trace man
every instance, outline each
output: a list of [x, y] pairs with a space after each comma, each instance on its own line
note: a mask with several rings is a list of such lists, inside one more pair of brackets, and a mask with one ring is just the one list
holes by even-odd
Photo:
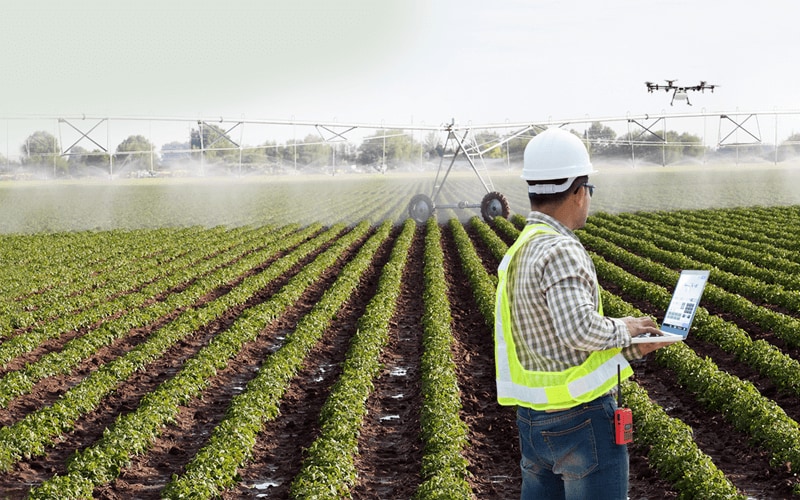
[[501, 405], [516, 405], [522, 456], [522, 499], [626, 499], [629, 467], [627, 446], [616, 444], [613, 417], [616, 408], [615, 395], [619, 375], [627, 379], [633, 372], [626, 360], [639, 358], [668, 343], [631, 344], [631, 337], [643, 334], [660, 335], [657, 325], [649, 318], [608, 318], [603, 316], [597, 277], [592, 261], [573, 231], [585, 225], [594, 188], [587, 175], [594, 173], [585, 145], [575, 135], [560, 129], [550, 129], [535, 136], [525, 148], [522, 179], [527, 180], [531, 207], [527, 225], [500, 264], [496, 311], [495, 346], [498, 400]]

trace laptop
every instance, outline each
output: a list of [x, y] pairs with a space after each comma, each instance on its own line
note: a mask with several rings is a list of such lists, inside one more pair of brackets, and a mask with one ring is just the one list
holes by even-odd
[[709, 270], [683, 270], [680, 275], [661, 326], [662, 336], [654, 336], [645, 335], [632, 338], [632, 344], [655, 342], [661, 343], [681, 341], [687, 338], [692, 323], [703, 292], [709, 276]]

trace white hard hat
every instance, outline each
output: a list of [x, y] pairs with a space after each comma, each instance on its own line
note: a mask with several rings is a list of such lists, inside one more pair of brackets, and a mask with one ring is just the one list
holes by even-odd
[[542, 183], [529, 186], [529, 192], [535, 194], [546, 194], [562, 192], [569, 188], [575, 178], [579, 176], [592, 174], [596, 172], [593, 168], [586, 148], [582, 141], [575, 135], [565, 130], [557, 128], [550, 128], [538, 134], [528, 142], [524, 150], [522, 178], [527, 181], [543, 181], [561, 179], [568, 179], [564, 184], [552, 184]]

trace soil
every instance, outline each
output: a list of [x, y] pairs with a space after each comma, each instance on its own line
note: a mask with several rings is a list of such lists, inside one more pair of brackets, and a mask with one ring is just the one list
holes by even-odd
[[[421, 324], [423, 227], [419, 227], [409, 256], [401, 294], [391, 326], [390, 341], [382, 355], [383, 371], [367, 404], [369, 411], [359, 438], [358, 477], [352, 496], [361, 499], [409, 499], [420, 482], [422, 446], [419, 436]], [[449, 226], [441, 226], [454, 334], [453, 352], [461, 390], [462, 418], [468, 424], [470, 445], [464, 452], [469, 464], [469, 482], [477, 499], [519, 498], [519, 449], [514, 410], [495, 404], [492, 330], [481, 315], [459, 262]], [[394, 236], [379, 249], [372, 266], [311, 354], [281, 402], [280, 415], [263, 428], [250, 464], [240, 470], [240, 484], [223, 494], [223, 499], [258, 498], [288, 498], [291, 480], [301, 467], [304, 451], [316, 438], [318, 414], [337, 376], [359, 317], [374, 294], [380, 274], [394, 243]], [[256, 373], [263, 359], [276, 349], [335, 279], [346, 259], [342, 260], [306, 291], [301, 300], [288, 309], [213, 378], [203, 397], [187, 403], [173, 425], [166, 426], [149, 453], [135, 457], [118, 479], [96, 490], [94, 496], [101, 499], [154, 499], [173, 474], [178, 474], [207, 439], [232, 399]], [[704, 410], [677, 382], [671, 373], [648, 358], [634, 367], [636, 381], [672, 416], [692, 426], [697, 443], [741, 491], [754, 498], [789, 499], [796, 478], [784, 470], [769, 468], [769, 454], [750, 443], [718, 415]], [[162, 382], [208, 342], [213, 334], [233, 323], [239, 309], [202, 331], [194, 333], [147, 369], [120, 386], [98, 409], [77, 421], [75, 429], [40, 456], [23, 460], [11, 472], [0, 474], [0, 499], [24, 498], [30, 486], [63, 472], [70, 454], [93, 443], [119, 414], [135, 410], [141, 397]], [[0, 410], [0, 424], [9, 425], [36, 408], [49, 403], [99, 365], [125, 352], [149, 332], [139, 331], [98, 353], [70, 375], [52, 377], [38, 383], [32, 394], [15, 400], [8, 408]], [[647, 448], [633, 443], [630, 448], [630, 499], [677, 498], [677, 493], [648, 466]], [[711, 356], [722, 369], [753, 381], [766, 392], [770, 384], [726, 354], [691, 338], [688, 344], [702, 356]], [[771, 392], [790, 417], [800, 418], [797, 398]], [[497, 262], [476, 238], [472, 239], [488, 270], [496, 269]], [[253, 302], [266, 299], [288, 280], [290, 273], [261, 293]], [[648, 313], [648, 305], [635, 302], [605, 282], [601, 285]]]

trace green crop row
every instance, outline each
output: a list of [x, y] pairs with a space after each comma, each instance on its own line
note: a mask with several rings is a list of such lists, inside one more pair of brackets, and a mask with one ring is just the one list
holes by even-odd
[[[8, 372], [0, 378], [0, 406], [4, 407], [14, 398], [29, 392], [38, 381], [46, 377], [66, 373], [99, 349], [136, 328], [141, 328], [174, 311], [189, 307], [222, 283], [230, 282], [273, 256], [285, 246], [285, 240], [299, 242], [312, 233], [304, 230], [290, 237], [290, 231], [297, 228], [292, 225], [264, 235], [264, 241], [253, 243], [246, 249], [231, 253], [219, 253], [213, 258], [205, 260], [192, 267], [134, 293], [119, 299], [114, 303], [127, 310], [127, 314], [103, 323], [99, 327], [66, 343], [60, 351], [51, 352], [15, 371]], [[31, 350], [46, 337], [61, 334], [65, 329], [50, 325], [13, 338], [0, 346], [0, 353], [9, 356]], [[180, 292], [167, 295], [165, 300], [148, 303], [154, 297], [188, 283], [192, 284]], [[92, 309], [86, 314], [98, 314], [97, 310]], [[309, 229], [314, 232], [320, 227], [316, 226]]]
[[[800, 426], [792, 419], [773, 401], [761, 395], [752, 383], [720, 371], [711, 360], [699, 358], [696, 353], [681, 341], [667, 348], [659, 349], [656, 353], [656, 360], [676, 373], [682, 384], [695, 394], [700, 402], [712, 410], [718, 411], [737, 429], [749, 435], [772, 454], [772, 464], [776, 467], [790, 467], [796, 471], [800, 466]], [[642, 281], [619, 268], [595, 256], [594, 261], [600, 275], [622, 287], [625, 291], [665, 308], [669, 300], [669, 294], [664, 288]], [[780, 379], [784, 375], [797, 378], [797, 362], [781, 355], [763, 352], [758, 354], [746, 353], [753, 363], [762, 361], [768, 366], [756, 366], [756, 368]], [[756, 344], [743, 333], [737, 336], [744, 350], [768, 350], [771, 346], [765, 343]], [[695, 335], [713, 336], [720, 323], [700, 320]], [[723, 338], [727, 346], [734, 346], [733, 340]], [[735, 333], [735, 328], [726, 328], [727, 333]], [[698, 318], [708, 315], [698, 312]], [[781, 373], [789, 369], [793, 370], [787, 374]], [[797, 384], [788, 380], [785, 384]]]
[[501, 261], [508, 249], [508, 246], [486, 222], [474, 215], [469, 222], [470, 226], [476, 233], [480, 239], [497, 261], [498, 263]]
[[256, 438], [266, 422], [278, 416], [281, 399], [293, 378], [301, 367], [307, 355], [322, 337], [331, 321], [359, 284], [360, 278], [369, 267], [378, 248], [387, 238], [393, 225], [389, 220], [379, 227], [375, 234], [365, 243], [354, 258], [346, 264], [332, 285], [309, 313], [299, 320], [294, 331], [287, 337], [283, 345], [266, 359], [260, 368], [258, 375], [247, 384], [245, 391], [234, 397], [224, 419], [214, 430], [208, 442], [186, 466], [184, 474], [174, 477], [161, 494], [163, 498], [212, 498], [237, 482], [237, 471], [250, 459]]
[[[627, 381], [623, 386], [623, 394], [634, 415], [634, 434], [636, 442], [649, 447], [648, 458], [661, 477], [669, 481], [680, 493], [680, 498], [726, 499], [743, 497], [737, 493], [736, 489], [707, 455], [698, 448], [692, 437], [692, 429], [679, 420], [669, 417], [660, 406], [651, 402], [645, 390], [632, 381]], [[620, 298], [605, 291], [601, 292], [605, 310], [608, 314], [619, 317], [628, 316], [641, 317], [643, 313]], [[675, 348], [674, 345], [658, 350], [660, 352]]]
[[[646, 214], [637, 214], [631, 217], [619, 217], [624, 225], [629, 219], [638, 224], [652, 225], [654, 229], [658, 229], [660, 234], [666, 236], [678, 226], [682, 228], [681, 235], [692, 243], [702, 245], [707, 249], [725, 256], [743, 260], [758, 267], [760, 272], [767, 270], [777, 270], [787, 275], [796, 277], [800, 272], [800, 263], [796, 260], [800, 256], [798, 252], [791, 253], [785, 248], [769, 243], [752, 240], [754, 233], [765, 231], [767, 224], [763, 217], [758, 222], [751, 220], [746, 222], [742, 221], [739, 229], [749, 235], [743, 239], [725, 235], [719, 230], [721, 226], [729, 225], [730, 221], [723, 219], [724, 214], [719, 213], [716, 217], [708, 217], [702, 224], [690, 221], [688, 216], [675, 214], [650, 217]], [[790, 221], [784, 221], [782, 227], [784, 231]]]
[[[137, 257], [133, 255], [119, 257], [122, 268], [107, 262], [103, 265], [91, 266], [75, 266], [68, 275], [59, 277], [52, 283], [44, 287], [22, 291], [22, 296], [11, 293], [0, 295], [0, 337], [10, 337], [34, 326], [39, 322], [50, 321], [70, 311], [78, 311], [90, 308], [95, 304], [99, 306], [104, 299], [122, 293], [129, 288], [133, 288], [139, 277], [151, 273], [156, 266], [143, 266], [142, 273], [131, 274], [125, 271], [133, 265]], [[25, 266], [7, 268], [4, 277], [10, 280], [21, 280], [30, 275], [30, 270]], [[40, 253], [49, 252], [50, 248], [43, 248]], [[111, 289], [107, 295], [106, 287]], [[51, 263], [47, 267], [56, 267]], [[48, 273], [44, 268], [42, 273]]]
[[[39, 323], [51, 324], [57, 322], [56, 317], [69, 316], [67, 323], [59, 324], [56, 328], [70, 327], [75, 329], [93, 327], [99, 322], [125, 311], [114, 304], [128, 295], [172, 273], [191, 266], [236, 243], [241, 230], [230, 234], [209, 230], [207, 234], [198, 232], [193, 239], [179, 238], [175, 241], [163, 237], [162, 233], [147, 234], [135, 245], [128, 244], [129, 235], [120, 234], [96, 236], [97, 244], [110, 246], [127, 252], [110, 260], [92, 265], [76, 266], [68, 281], [50, 284], [49, 288], [17, 298], [7, 295], [0, 298], [0, 331], [24, 330], [34, 327]], [[29, 270], [22, 268], [8, 271], [29, 275]], [[49, 256], [51, 250], [46, 247], [39, 251]], [[130, 269], [135, 267], [138, 271], [131, 274]]]
[[489, 328], [494, 328], [495, 291], [497, 284], [497, 276], [488, 272], [484, 266], [462, 224], [456, 219], [450, 219], [449, 223], [462, 266], [469, 282], [479, 310]]
[[[62, 299], [83, 286], [87, 289], [99, 280], [104, 280], [103, 274], [122, 268], [143, 257], [180, 248], [180, 240], [185, 239], [201, 238], [202, 232], [198, 227], [179, 231], [163, 229], [157, 230], [115, 230], [99, 234], [95, 232], [75, 232], [36, 234], [10, 234], [0, 235], [0, 259], [7, 267], [4, 279], [0, 286], [0, 310], [5, 311], [8, 305], [17, 306], [25, 311], [29, 299], [35, 300], [36, 296], [45, 293], [53, 300]], [[7, 323], [1, 322], [0, 329], [4, 329]], [[174, 237], [165, 237], [174, 232]]]
[[[341, 232], [343, 226], [335, 226], [314, 239], [302, 244], [291, 253], [275, 262], [261, 273], [249, 277], [228, 293], [206, 304], [200, 309], [189, 309], [181, 313], [176, 319], [153, 334], [144, 342], [136, 346], [126, 354], [102, 366], [63, 395], [52, 405], [28, 414], [25, 418], [10, 426], [0, 428], [0, 470], [7, 470], [22, 457], [43, 454], [45, 448], [58, 436], [71, 430], [77, 418], [92, 410], [120, 383], [159, 357], [177, 341], [209, 324], [230, 308], [245, 302], [268, 283], [284, 274], [302, 258]], [[278, 242], [286, 248], [291, 248], [292, 240]]]
[[[40, 290], [21, 298], [7, 296], [0, 298], [0, 330], [17, 336], [32, 328], [40, 328], [66, 315], [82, 317], [79, 321], [70, 318], [72, 328], [89, 328], [95, 325], [92, 321], [100, 321], [117, 313], [112, 303], [122, 297], [155, 282], [160, 278], [185, 267], [190, 267], [195, 262], [209, 258], [209, 252], [216, 253], [227, 247], [232, 247], [237, 239], [234, 234], [233, 239], [210, 233], [208, 242], [200, 233], [194, 241], [181, 240], [178, 242], [187, 244], [193, 249], [188, 252], [177, 244], [171, 247], [159, 246], [159, 240], [144, 239], [154, 248], [158, 248], [156, 257], [145, 259], [140, 255], [132, 255], [127, 258], [121, 258], [108, 268], [88, 266], [77, 269], [69, 283], [54, 283], [45, 290]], [[130, 246], [120, 234], [117, 239], [97, 237], [97, 244], [106, 244], [129, 250]], [[94, 309], [105, 310], [102, 314], [91, 315], [86, 313]], [[29, 275], [30, 271], [24, 269], [11, 271]], [[4, 364], [8, 359], [8, 355], [0, 357]], [[131, 273], [130, 268], [137, 268], [137, 273]], [[49, 267], [59, 266], [51, 263]]]
[[595, 222], [613, 224], [614, 232], [623, 232], [628, 235], [645, 236], [653, 243], [663, 250], [681, 253], [697, 261], [712, 263], [719, 269], [739, 275], [746, 275], [763, 282], [779, 286], [787, 290], [800, 290], [800, 265], [792, 262], [773, 259], [759, 263], [764, 252], [748, 252], [741, 245], [730, 243], [725, 245], [716, 241], [710, 237], [695, 236], [689, 231], [681, 231], [679, 240], [675, 238], [675, 226], [664, 223], [653, 223], [647, 224], [640, 222], [634, 217], [614, 217], [605, 214], [597, 217]]
[[[636, 442], [649, 447], [648, 458], [661, 477], [672, 483], [679, 492], [681, 498], [725, 499], [734, 498], [743, 498], [710, 458], [699, 449], [693, 439], [691, 428], [679, 420], [669, 417], [659, 405], [652, 403], [644, 390], [634, 382], [629, 381], [623, 385], [623, 393], [625, 400], [634, 413], [634, 434]], [[614, 316], [645, 316], [642, 312], [610, 293], [602, 290], [602, 298], [606, 312]], [[659, 350], [659, 352], [677, 347], [671, 346]]]
[[783, 411], [776, 403], [761, 395], [756, 387], [751, 383], [719, 370], [709, 358], [702, 359], [692, 350], [682, 343], [677, 343], [670, 348], [658, 350], [656, 357], [658, 362], [674, 371], [682, 385], [695, 394], [700, 402], [708, 408], [719, 412], [738, 430], [751, 436], [755, 442], [771, 452], [771, 465], [775, 468], [797, 472], [800, 468], [800, 426]]
[[[30, 498], [77, 498], [92, 498], [92, 489], [116, 478], [134, 455], [144, 453], [160, 434], [163, 427], [173, 422], [182, 404], [199, 395], [217, 371], [226, 367], [230, 359], [238, 353], [246, 342], [254, 340], [261, 330], [301, 297], [304, 291], [319, 278], [326, 269], [333, 265], [346, 249], [369, 230], [369, 224], [364, 222], [339, 239], [311, 263], [305, 266], [277, 293], [268, 300], [242, 313], [233, 325], [215, 337], [193, 357], [186, 361], [178, 373], [144, 396], [136, 410], [118, 417], [114, 424], [105, 431], [102, 438], [89, 447], [75, 453], [68, 461], [67, 475], [53, 477], [30, 491]], [[242, 296], [251, 296], [274, 277], [257, 275], [246, 279], [238, 289], [247, 290]], [[250, 446], [254, 446], [254, 437], [249, 438], [242, 432], [237, 436]], [[340, 225], [327, 233], [334, 238], [343, 229]], [[296, 252], [293, 260], [295, 265], [307, 252]], [[314, 246], [306, 245], [309, 252], [325, 242], [319, 239]]]
[[320, 413], [320, 434], [308, 449], [300, 471], [291, 484], [291, 495], [297, 498], [344, 498], [350, 496], [350, 489], [356, 480], [355, 456], [357, 452], [358, 436], [366, 410], [366, 402], [373, 388], [373, 380], [380, 372], [380, 353], [388, 341], [389, 323], [394, 313], [401, 288], [402, 277], [410, 247], [413, 240], [416, 226], [412, 219], [407, 219], [397, 239], [389, 260], [383, 268], [376, 293], [367, 305], [365, 313], [359, 318], [356, 332], [351, 341], [341, 373]]
[[642, 255], [661, 262], [668, 266], [676, 269], [697, 268], [713, 268], [713, 272], [709, 282], [717, 285], [731, 292], [740, 294], [755, 301], [761, 301], [785, 308], [790, 311], [800, 312], [800, 291], [786, 289], [779, 285], [765, 283], [749, 276], [744, 272], [737, 274], [717, 268], [713, 260], [707, 262], [703, 262], [690, 258], [676, 250], [664, 250], [652, 242], [653, 237], [652, 233], [646, 230], [641, 230], [633, 234], [624, 234], [628, 232], [623, 226], [605, 223], [601, 226], [589, 221], [586, 225], [586, 232], [590, 233], [613, 242], [637, 254]]
[[[525, 227], [527, 223], [527, 218], [519, 214], [513, 214], [509, 219], [510, 223], [519, 230]], [[498, 219], [493, 219], [496, 220]]]
[[709, 230], [714, 239], [761, 253], [763, 257], [776, 257], [780, 260], [796, 256], [791, 261], [798, 262], [797, 257], [800, 252], [800, 234], [795, 228], [800, 220], [797, 212], [788, 207], [749, 207], [745, 209], [731, 209], [687, 210], [671, 212], [636, 213], [636, 218], [646, 222], [652, 220], [675, 227], [679, 226], [695, 232]]
[[[496, 231], [508, 240], [516, 240], [526, 222], [525, 219], [518, 216], [512, 216], [511, 220], [508, 220], [503, 218], [497, 217], [492, 220], [492, 225]], [[518, 221], [522, 220], [518, 227], [516, 222], [512, 222], [512, 220]]]
[[[677, 274], [668, 267], [658, 262], [663, 255], [661, 251], [650, 252], [647, 248], [641, 248], [637, 254], [617, 245], [626, 241], [618, 240], [609, 237], [608, 229], [599, 229], [600, 226], [590, 226], [589, 231], [581, 233], [581, 239], [600, 253], [607, 253], [615, 259], [623, 259], [622, 263], [626, 266], [630, 266], [638, 272], [646, 274], [653, 279], [665, 285], [675, 282]], [[707, 300], [726, 310], [740, 314], [749, 321], [753, 322], [771, 330], [791, 344], [793, 338], [798, 339], [798, 320], [788, 315], [779, 313], [768, 308], [758, 306], [736, 293], [731, 293], [716, 285], [709, 284], [704, 295], [704, 301]], [[667, 264], [671, 265], [690, 264], [696, 263], [691, 261], [685, 262], [675, 261], [681, 257], [673, 257]], [[653, 250], [654, 246], [648, 249]]]
[[453, 340], [451, 328], [452, 320], [447, 292], [448, 286], [444, 271], [444, 258], [441, 246], [441, 232], [435, 218], [427, 220], [426, 229], [424, 264], [424, 288], [423, 339], [424, 351], [421, 358], [421, 377], [423, 404], [421, 411], [421, 434], [424, 445], [421, 473], [422, 481], [416, 493], [416, 499], [458, 498], [463, 499], [474, 497], [468, 483], [467, 461], [462, 454], [468, 443], [467, 426], [460, 418], [461, 402], [451, 347]]
[[[622, 386], [624, 398], [634, 414], [635, 441], [649, 450], [647, 454], [650, 466], [663, 478], [670, 482], [679, 492], [679, 498], [712, 500], [719, 499], [735, 499], [744, 498], [707, 455], [699, 449], [693, 439], [691, 428], [680, 420], [668, 416], [663, 408], [650, 400], [646, 391], [633, 381], [626, 381]], [[630, 315], [637, 314], [631, 310]]]
[[[692, 329], [699, 338], [715, 344], [725, 351], [735, 355], [738, 360], [752, 367], [769, 378], [782, 390], [800, 395], [800, 363], [781, 352], [778, 348], [764, 340], [753, 341], [745, 331], [715, 315], [710, 315], [705, 308], [698, 308]], [[656, 307], [665, 311], [671, 298], [667, 289], [639, 279], [608, 261], [614, 261], [644, 274], [665, 286], [674, 286], [678, 278], [678, 273], [629, 252], [606, 241], [588, 234], [581, 234], [588, 245], [604, 256], [594, 258], [597, 271], [605, 279], [624, 286], [625, 292], [639, 298], [646, 299]], [[800, 321], [754, 305], [742, 297], [731, 294], [713, 285], [707, 285], [703, 299], [727, 311], [767, 328], [774, 327], [773, 333], [783, 338], [795, 336], [800, 332]]]

